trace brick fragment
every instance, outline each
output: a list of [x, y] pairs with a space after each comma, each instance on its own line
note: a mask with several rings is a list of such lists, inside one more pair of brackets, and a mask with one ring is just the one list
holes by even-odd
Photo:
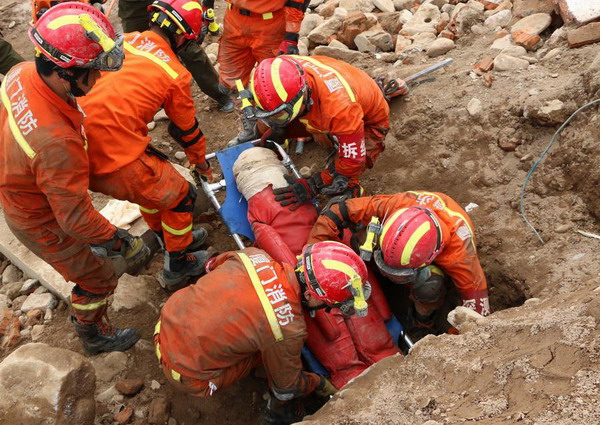
[[527, 49], [527, 50], [531, 50], [540, 42], [541, 38], [539, 35], [534, 35], [530, 34], [525, 31], [516, 31], [512, 33], [515, 43]]
[[486, 56], [474, 66], [474, 70], [479, 70], [485, 73], [490, 71], [494, 68], [493, 67], [494, 58], [490, 56]]
[[483, 76], [483, 80], [484, 84], [488, 87], [491, 87], [493, 83], [494, 79], [492, 75], [488, 74], [487, 74]]
[[573, 30], [567, 31], [567, 36], [568, 44], [570, 48], [574, 48], [598, 42], [600, 41], [600, 22], [594, 22], [589, 24]]
[[510, 34], [506, 29], [502, 29], [496, 33], [494, 37], [494, 40], [496, 40], [504, 37]]

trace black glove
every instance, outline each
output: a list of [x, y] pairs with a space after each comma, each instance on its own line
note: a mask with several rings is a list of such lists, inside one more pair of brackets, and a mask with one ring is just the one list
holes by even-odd
[[290, 210], [293, 211], [303, 204], [309, 201], [318, 194], [318, 190], [317, 186], [312, 178], [306, 179], [297, 179], [288, 175], [284, 176], [289, 185], [289, 186], [282, 188], [274, 189], [275, 199], [283, 206], [291, 205]]
[[342, 175], [338, 174], [334, 174], [333, 182], [330, 185], [324, 186], [320, 189], [320, 193], [330, 196], [333, 195], [339, 195], [344, 193], [348, 188], [348, 178]]
[[289, 425], [293, 423], [300, 422], [303, 418], [305, 414], [303, 403], [300, 399], [293, 399], [289, 401], [284, 401], [278, 400], [272, 393], [267, 404], [267, 408], [260, 424], [269, 425]]

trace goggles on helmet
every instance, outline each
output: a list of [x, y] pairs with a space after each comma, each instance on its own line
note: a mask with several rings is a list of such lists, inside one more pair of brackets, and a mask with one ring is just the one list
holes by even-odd
[[306, 84], [289, 102], [283, 103], [271, 111], [265, 111], [260, 108], [256, 107], [255, 115], [259, 119], [263, 119], [274, 126], [279, 127], [284, 127], [297, 117], [300, 111], [302, 104], [304, 95], [307, 91]]
[[383, 275], [394, 283], [401, 284], [422, 283], [429, 279], [431, 275], [430, 269], [426, 266], [415, 269], [411, 268], [396, 268], [388, 266], [384, 261], [381, 250], [376, 250], [373, 254], [375, 262], [379, 270]]
[[92, 69], [103, 71], [118, 71], [122, 66], [124, 58], [123, 43], [123, 35], [118, 35], [114, 41], [109, 37], [96, 22], [94, 22], [88, 14], [81, 14], [79, 17], [79, 24], [84, 28], [86, 37], [100, 45], [103, 50], [94, 59], [88, 60], [79, 59], [62, 52], [47, 42], [39, 33], [35, 27], [30, 32], [39, 45], [36, 49], [41, 50], [56, 61], [64, 64], [63, 68], [74, 66], [81, 68]]

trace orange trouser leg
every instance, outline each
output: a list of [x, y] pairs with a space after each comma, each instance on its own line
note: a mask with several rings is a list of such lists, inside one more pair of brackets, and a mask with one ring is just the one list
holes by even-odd
[[173, 387], [182, 392], [188, 393], [193, 396], [200, 397], [209, 397], [216, 391], [226, 389], [234, 383], [249, 375], [250, 371], [254, 368], [258, 367], [261, 363], [261, 358], [259, 353], [256, 354], [243, 360], [228, 368], [221, 370], [222, 374], [215, 378], [210, 380], [204, 380], [189, 378], [181, 376], [179, 380], [175, 380], [171, 371], [162, 361], [161, 365], [164, 375]]
[[219, 71], [221, 84], [231, 89], [235, 89], [235, 81], [240, 78], [245, 86], [249, 82], [250, 74], [256, 63], [264, 59], [275, 56], [279, 45], [283, 39], [285, 32], [285, 22], [282, 10], [273, 14], [272, 19], [263, 19], [261, 15], [243, 16], [235, 9], [228, 9], [225, 14], [224, 21], [224, 31], [219, 43], [218, 61], [220, 65]]
[[19, 241], [35, 254], [49, 264], [68, 281], [73, 281], [76, 285], [71, 296], [72, 304], [72, 313], [81, 323], [94, 323], [100, 321], [106, 311], [107, 303], [107, 298], [117, 286], [117, 278], [112, 264], [109, 260], [98, 257], [91, 252], [90, 246], [75, 239], [64, 233], [57, 222], [53, 221], [28, 229], [23, 229], [11, 223], [7, 216], [7, 224]]
[[389, 129], [389, 123], [387, 120], [386, 122], [370, 126], [365, 126], [365, 135], [366, 157], [366, 168], [370, 169], [373, 167], [379, 156], [385, 150], [385, 145], [384, 141]]
[[[183, 251], [192, 241], [192, 215], [193, 201], [188, 200], [191, 185], [185, 179], [169, 162], [152, 155], [143, 154], [135, 161], [111, 174], [91, 176], [90, 181], [91, 190], [101, 192], [117, 199], [126, 200], [140, 205], [143, 217], [153, 231], [163, 231], [167, 251]], [[187, 210], [182, 208], [183, 204], [189, 204]]]

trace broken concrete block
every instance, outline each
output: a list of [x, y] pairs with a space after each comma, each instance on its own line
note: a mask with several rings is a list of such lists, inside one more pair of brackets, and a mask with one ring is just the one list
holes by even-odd
[[403, 10], [399, 12], [399, 21], [403, 26], [405, 25], [412, 19], [413, 15], [409, 10]]
[[525, 118], [530, 119], [541, 125], [555, 125], [563, 123], [571, 114], [576, 108], [575, 103], [570, 101], [566, 103], [558, 99], [539, 99], [539, 97], [534, 96], [531, 97], [525, 102], [523, 110], [523, 115]]
[[350, 12], [355, 11], [360, 11], [366, 13], [372, 12], [375, 6], [371, 0], [340, 0], [339, 6], [344, 8]]
[[397, 38], [397, 40], [395, 48], [395, 53], [399, 53], [406, 49], [412, 45], [412, 40], [409, 38], [405, 38], [399, 35]]
[[45, 293], [41, 294], [33, 294], [29, 295], [21, 307], [22, 312], [27, 312], [31, 310], [39, 310], [54, 309], [58, 304], [57, 299], [50, 293]]
[[412, 37], [413, 43], [412, 42], [412, 47], [416, 47], [418, 46], [426, 49], [427, 48], [438, 38], [433, 34], [429, 33], [418, 33]]
[[441, 16], [439, 8], [434, 5], [429, 3], [426, 3], [421, 5], [410, 20], [403, 26], [403, 32], [409, 35], [413, 35], [422, 32], [431, 32], [437, 34], [435, 29]]
[[498, 27], [505, 27], [512, 21], [513, 15], [510, 10], [503, 10], [489, 17], [484, 21], [484, 25], [490, 29], [494, 30]]
[[344, 19], [348, 16], [348, 10], [347, 10], [344, 8], [339, 7], [334, 10], [334, 12], [333, 17], [336, 18], [343, 20]]
[[[364, 37], [379, 50], [385, 52], [393, 50], [394, 47], [392, 38], [390, 34], [382, 30], [371, 30], [363, 33], [356, 37]], [[358, 45], [355, 37], [355, 42], [358, 48]]]
[[94, 369], [96, 378], [100, 381], [105, 382], [109, 382], [117, 375], [126, 368], [128, 357], [126, 353], [122, 352], [111, 352], [106, 354], [102, 354], [98, 356], [93, 357], [92, 362]]
[[574, 48], [598, 42], [600, 41], [600, 22], [594, 22], [581, 27], [571, 30], [567, 31], [567, 38], [568, 44], [570, 48]]
[[529, 62], [526, 60], [518, 58], [504, 54], [499, 54], [494, 60], [494, 69], [497, 71], [506, 71], [522, 69], [527, 69], [529, 66]]
[[342, 20], [337, 18], [332, 18], [319, 25], [315, 28], [309, 33], [308, 38], [313, 43], [322, 45], [328, 43], [330, 37], [336, 33], [341, 28], [342, 24]]
[[93, 425], [95, 414], [94, 394], [96, 381], [93, 368], [88, 360], [80, 354], [39, 343], [30, 343], [17, 349], [0, 363], [0, 416], [9, 423], [16, 424], [65, 425], [75, 424], [82, 425]]
[[343, 43], [336, 39], [334, 39], [327, 45], [330, 47], [334, 47], [344, 49], [348, 49], [350, 48]]
[[451, 40], [443, 37], [435, 40], [427, 49], [427, 53], [429, 57], [435, 57], [443, 55], [455, 48], [455, 43]]
[[324, 18], [322, 16], [312, 13], [314, 14], [306, 14], [302, 22], [299, 34], [300, 34], [300, 37], [304, 37], [308, 35], [311, 31], [319, 25], [324, 22]]
[[525, 17], [533, 14], [540, 13], [552, 14], [555, 9], [552, 0], [515, 0], [513, 7], [513, 15], [521, 17]]
[[503, 50], [507, 48], [515, 46], [512, 36], [509, 34], [495, 40], [490, 47], [491, 49], [498, 50]]
[[391, 34], [398, 34], [401, 29], [403, 25], [400, 19], [401, 12], [392, 12], [390, 13], [384, 13], [379, 15], [378, 20], [379, 18], [379, 23], [384, 31]]
[[408, 10], [411, 9], [414, 5], [414, 0], [393, 0], [393, 3], [396, 11]]
[[328, 0], [325, 4], [320, 7], [319, 8], [319, 15], [320, 15], [325, 18], [328, 18], [332, 16], [336, 7], [338, 7], [339, 3], [339, 0]]
[[323, 46], [319, 46], [314, 49], [313, 54], [318, 55], [326, 56], [345, 61], [350, 63], [364, 56], [363, 54], [357, 51], [352, 50], [348, 49], [343, 49], [335, 47]]
[[557, 0], [561, 15], [566, 23], [571, 24], [582, 24], [596, 20], [600, 18], [600, 2], [589, 0]]
[[474, 323], [480, 325], [484, 325], [488, 321], [485, 317], [471, 309], [463, 306], [458, 306], [448, 314], [448, 322], [453, 326], [460, 331], [462, 326], [468, 323]]
[[155, 277], [146, 275], [140, 276], [133, 276], [125, 274], [120, 277], [118, 286], [115, 290], [111, 307], [115, 311], [130, 310], [148, 303], [152, 294], [160, 285]]
[[394, 12], [395, 8], [392, 0], [372, 0], [372, 4], [378, 9], [382, 12]]
[[538, 35], [550, 26], [551, 20], [551, 15], [544, 13], [535, 13], [537, 14], [530, 15], [520, 20], [514, 24], [511, 28], [511, 33], [513, 34], [519, 31], [523, 31], [531, 35]]

